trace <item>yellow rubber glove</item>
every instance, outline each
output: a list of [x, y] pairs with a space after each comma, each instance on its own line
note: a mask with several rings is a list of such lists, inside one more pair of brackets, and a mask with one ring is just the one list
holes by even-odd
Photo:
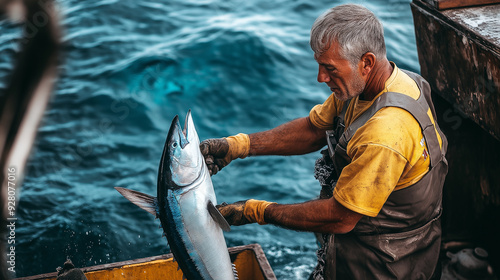
[[230, 204], [224, 203], [216, 206], [217, 208], [228, 222], [231, 225], [243, 225], [251, 223], [258, 223], [261, 225], [267, 224], [264, 218], [264, 214], [267, 207], [272, 204], [277, 204], [274, 202], [269, 202], [260, 200], [250, 199], [244, 201], [240, 201]]

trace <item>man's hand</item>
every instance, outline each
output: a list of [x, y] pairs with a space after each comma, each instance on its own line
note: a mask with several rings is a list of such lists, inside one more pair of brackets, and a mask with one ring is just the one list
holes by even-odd
[[246, 200], [242, 201], [240, 201], [230, 204], [228, 204], [224, 202], [221, 204], [216, 206], [216, 207], [221, 213], [230, 225], [234, 225], [238, 226], [248, 224], [252, 222], [248, 221], [244, 215], [244, 211], [245, 203], [248, 201]]
[[264, 219], [264, 215], [265, 209], [270, 205], [276, 203], [270, 202], [252, 199], [240, 201], [230, 204], [224, 203], [216, 206], [217, 208], [228, 222], [230, 225], [234, 225], [238, 226], [256, 222], [262, 225], [266, 223]]
[[205, 158], [205, 161], [208, 167], [210, 174], [214, 175], [233, 160], [239, 158], [244, 158], [248, 156], [250, 148], [250, 141], [248, 135], [242, 133], [225, 138], [203, 140], [200, 144], [200, 148], [201, 152]]
[[207, 165], [210, 175], [214, 175], [224, 167], [229, 164], [230, 161], [227, 161], [224, 159], [228, 153], [229, 149], [229, 144], [225, 138], [221, 138], [217, 139], [209, 139], [205, 140], [200, 143], [200, 149], [202, 154], [205, 158], [205, 161]]

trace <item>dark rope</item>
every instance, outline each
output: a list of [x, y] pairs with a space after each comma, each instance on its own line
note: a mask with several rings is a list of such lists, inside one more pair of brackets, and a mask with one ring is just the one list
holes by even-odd
[[[327, 199], [333, 197], [333, 190], [337, 181], [338, 177], [332, 161], [329, 155], [328, 150], [321, 151], [322, 156], [316, 160], [314, 172], [314, 176], [319, 182], [322, 187], [319, 199]], [[321, 234], [322, 242], [320, 248], [316, 252], [318, 262], [315, 268], [311, 274], [308, 280], [324, 280], [324, 272], [326, 260], [328, 242], [330, 238], [330, 234]]]

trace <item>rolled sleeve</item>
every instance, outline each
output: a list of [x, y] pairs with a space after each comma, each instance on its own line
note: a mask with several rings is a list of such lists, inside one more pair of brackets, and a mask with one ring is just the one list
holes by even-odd
[[339, 111], [338, 110], [338, 103], [335, 98], [332, 93], [323, 104], [319, 104], [313, 107], [310, 112], [309, 115], [312, 124], [316, 127], [322, 129], [332, 129], [333, 125], [333, 118], [338, 115]]

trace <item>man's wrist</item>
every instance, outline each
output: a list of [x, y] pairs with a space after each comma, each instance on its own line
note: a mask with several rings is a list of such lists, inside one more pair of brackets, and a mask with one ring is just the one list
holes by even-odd
[[268, 223], [265, 220], [265, 211], [268, 206], [272, 204], [276, 204], [276, 202], [270, 202], [261, 200], [249, 199], [245, 204], [244, 211], [244, 215], [246, 219], [253, 223], [257, 223], [261, 225], [264, 225]]
[[239, 133], [239, 134], [225, 138], [227, 141], [229, 145], [229, 150], [225, 158], [229, 162], [237, 158], [242, 158], [242, 159], [248, 156], [249, 155], [250, 147], [250, 139], [248, 135], [243, 133]]

